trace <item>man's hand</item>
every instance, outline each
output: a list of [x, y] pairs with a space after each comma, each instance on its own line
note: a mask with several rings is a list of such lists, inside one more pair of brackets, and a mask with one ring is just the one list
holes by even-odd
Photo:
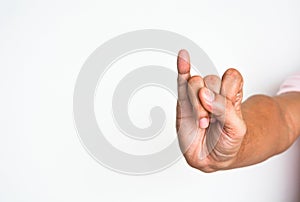
[[243, 119], [241, 110], [241, 106], [243, 91], [243, 79], [240, 73], [234, 69], [229, 69], [223, 74], [222, 81], [218, 76], [210, 75], [203, 78], [199, 76], [190, 77], [190, 59], [187, 50], [181, 50], [178, 55], [177, 68], [178, 66], [178, 92], [177, 113], [176, 126], [181, 149], [189, 165], [205, 172], [213, 172], [218, 170], [227, 169], [234, 163], [237, 158], [244, 137], [246, 133], [246, 125]]

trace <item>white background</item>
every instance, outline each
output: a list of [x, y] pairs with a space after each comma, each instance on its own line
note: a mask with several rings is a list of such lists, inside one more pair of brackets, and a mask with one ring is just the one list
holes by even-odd
[[290, 201], [296, 201], [295, 194], [300, 189], [296, 185], [299, 181], [299, 151], [296, 145], [287, 152], [256, 166], [210, 174], [202, 173], [189, 167], [183, 159], [165, 171], [147, 176], [128, 176], [119, 174], [102, 167], [89, 156], [78, 139], [73, 121], [72, 102], [73, 91], [76, 78], [84, 61], [98, 46], [115, 36], [129, 31], [150, 28], [170, 30], [192, 39], [209, 55], [221, 74], [229, 67], [235, 67], [241, 71], [245, 78], [245, 97], [258, 93], [274, 94], [279, 85], [288, 74], [300, 69], [300, 4], [298, 0], [274, 1], [253, 0], [249, 1], [203, 1], [184, 1], [164, 0], [140, 1], [136, 0], [84, 1], [1, 1], [0, 3], [0, 90], [1, 94], [0, 107], [0, 201], [160, 201]]

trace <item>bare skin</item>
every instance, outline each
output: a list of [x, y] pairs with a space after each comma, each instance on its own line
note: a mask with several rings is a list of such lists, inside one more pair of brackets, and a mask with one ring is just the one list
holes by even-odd
[[261, 162], [271, 157], [284, 151], [291, 146], [300, 134], [300, 92], [295, 92], [287, 93], [279, 96], [273, 97], [262, 95], [256, 95], [251, 97], [242, 103], [243, 89], [243, 79], [241, 74], [236, 70], [231, 68], [226, 71], [222, 78], [212, 75], [204, 77], [196, 76], [191, 77], [190, 72], [190, 59], [187, 50], [180, 50], [178, 57], [178, 94], [176, 128], [181, 149], [189, 165], [204, 172], [211, 172], [247, 166]]

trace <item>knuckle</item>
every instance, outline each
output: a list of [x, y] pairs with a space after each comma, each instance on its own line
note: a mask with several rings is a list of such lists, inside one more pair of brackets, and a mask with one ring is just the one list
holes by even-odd
[[187, 151], [184, 156], [186, 161], [187, 162], [189, 166], [196, 168], [198, 166], [197, 163], [197, 159], [195, 157], [195, 155], [194, 155], [188, 151]]
[[188, 83], [191, 85], [197, 84], [203, 86], [203, 80], [198, 74], [197, 76], [193, 76], [188, 79]]
[[219, 82], [220, 80], [220, 78], [216, 75], [209, 75], [205, 77], [204, 76], [204, 81], [210, 83], [214, 83], [215, 84]]
[[243, 80], [243, 78], [241, 74], [237, 69], [233, 68], [230, 68], [223, 74], [229, 77], [233, 78], [240, 81], [241, 83]]
[[216, 171], [216, 170], [205, 164], [200, 162], [197, 159], [193, 158], [187, 157], [185, 158], [187, 163], [190, 167], [191, 167], [199, 170], [205, 173], [211, 173]]
[[205, 160], [199, 160], [197, 156], [194, 152], [189, 152], [187, 151], [184, 155], [186, 161], [189, 166], [193, 168], [197, 169], [205, 173], [210, 173], [214, 172], [218, 170], [216, 165], [213, 163], [209, 161]]
[[208, 173], [212, 173], [216, 171], [210, 168], [203, 168], [199, 170], [203, 171], [201, 172]]

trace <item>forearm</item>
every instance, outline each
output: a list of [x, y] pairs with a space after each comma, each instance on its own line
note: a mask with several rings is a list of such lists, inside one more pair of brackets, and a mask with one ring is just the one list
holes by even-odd
[[289, 126], [291, 134], [290, 137], [291, 137], [291, 141], [294, 142], [294, 140], [300, 136], [300, 92], [292, 92], [284, 94], [283, 94], [274, 98], [281, 108], [282, 112], [287, 114], [287, 123]]
[[242, 113], [247, 126], [247, 131], [236, 159], [230, 168], [242, 167], [258, 163], [284, 151], [292, 144], [300, 133], [300, 93], [290, 93], [283, 95], [274, 97], [270, 97], [262, 95], [257, 95], [250, 98], [242, 104]]

